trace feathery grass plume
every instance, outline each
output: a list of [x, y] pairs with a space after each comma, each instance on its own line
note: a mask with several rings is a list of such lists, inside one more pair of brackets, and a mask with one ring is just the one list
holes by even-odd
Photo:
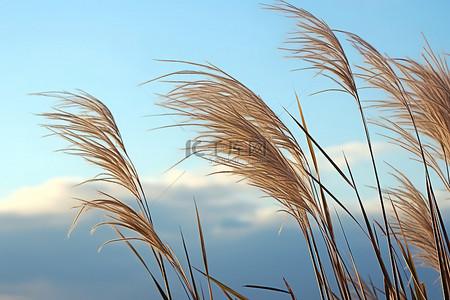
[[[450, 177], [449, 173], [450, 155], [450, 74], [445, 56], [436, 56], [427, 42], [427, 47], [422, 54], [424, 65], [409, 58], [402, 60], [394, 60], [393, 62], [405, 77], [402, 80], [409, 89], [412, 100], [410, 104], [411, 109], [414, 113], [416, 125], [419, 132], [435, 142], [423, 144], [427, 151], [428, 161], [429, 165], [434, 169], [450, 193]], [[390, 109], [391, 115], [398, 123], [400, 122], [407, 131], [412, 132], [411, 124], [405, 115], [403, 107], [396, 101], [391, 101], [384, 103], [384, 107]], [[443, 162], [445, 167], [442, 168], [439, 161]]]
[[[379, 100], [372, 106], [389, 115], [381, 118], [383, 122], [372, 121], [376, 124], [392, 131], [401, 138], [387, 137], [392, 141], [411, 152], [422, 161], [425, 155], [427, 165], [434, 169], [449, 192], [450, 190], [450, 180], [448, 167], [449, 163], [450, 137], [450, 75], [445, 56], [435, 56], [429, 45], [422, 56], [427, 64], [418, 63], [410, 58], [404, 59], [393, 59], [381, 54], [367, 42], [355, 34], [347, 33], [353, 45], [363, 56], [368, 67], [358, 66], [365, 73], [357, 74], [371, 84], [371, 86], [385, 91], [391, 98], [384, 100]], [[419, 139], [416, 131], [429, 139]]]
[[85, 182], [93, 182], [97, 181], [108, 182], [120, 185], [130, 191], [137, 201], [141, 210], [145, 215], [147, 219], [151, 222], [150, 212], [148, 206], [138, 175], [125, 149], [122, 138], [112, 115], [108, 108], [101, 102], [92, 96], [82, 91], [77, 94], [64, 91], [62, 92], [50, 92], [33, 94], [36, 95], [57, 98], [60, 102], [54, 108], [55, 112], [39, 114], [54, 123], [41, 125], [48, 129], [58, 136], [71, 143], [70, 147], [60, 150], [68, 154], [79, 156], [104, 170], [94, 178]]
[[[188, 81], [180, 79], [169, 81], [178, 85], [165, 95], [161, 95], [162, 99], [159, 105], [171, 109], [172, 115], [185, 117], [178, 126], [183, 125], [192, 125], [201, 126], [200, 134], [195, 140], [199, 142], [195, 150], [206, 159], [218, 165], [229, 167], [229, 170], [219, 171], [225, 173], [231, 173], [236, 175], [265, 192], [269, 196], [277, 200], [290, 210], [306, 211], [319, 221], [322, 217], [305, 171], [306, 161], [302, 151], [289, 130], [268, 106], [264, 103], [262, 99], [237, 80], [213, 65], [205, 65], [186, 62], [178, 62], [201, 68], [197, 70], [187, 70], [175, 72], [156, 79], [160, 79], [182, 75], [197, 76], [197, 80]], [[305, 223], [309, 222], [304, 218]]]
[[[436, 56], [428, 43], [422, 56], [426, 64], [421, 64], [409, 58], [403, 61], [399, 60], [394, 62], [405, 77], [404, 82], [411, 90], [411, 96], [414, 100], [410, 105], [415, 115], [416, 122], [419, 132], [434, 140], [441, 151], [436, 151], [436, 156], [440, 159], [444, 160], [448, 166], [450, 163], [450, 131], [450, 73], [445, 55]], [[397, 119], [404, 120], [405, 118], [398, 106], [392, 103], [394, 112], [398, 112]]]
[[408, 243], [416, 247], [419, 251], [413, 256], [418, 258], [424, 266], [427, 266], [439, 271], [439, 262], [435, 244], [432, 223], [431, 214], [426, 197], [421, 193], [405, 175], [394, 168], [395, 172], [391, 175], [399, 182], [400, 187], [394, 188], [389, 188], [386, 192], [387, 196], [391, 198], [396, 208], [400, 213], [398, 222], [395, 221], [391, 223], [396, 235], [401, 236], [404, 234]]
[[[380, 134], [392, 143], [397, 145], [406, 150], [414, 155], [411, 159], [423, 164], [423, 157], [425, 157], [427, 166], [434, 170], [437, 175], [448, 192], [450, 192], [450, 182], [448, 179], [448, 164], [441, 158], [443, 153], [438, 150], [440, 149], [435, 143], [422, 140], [421, 144], [418, 143], [417, 138], [411, 131], [398, 124], [395, 119], [393, 121], [388, 117], [380, 117], [376, 120], [371, 120], [371, 123], [388, 130], [396, 134], [396, 136], [392, 136], [384, 134]], [[378, 105], [373, 105], [373, 107], [378, 107]]]
[[282, 0], [278, 0], [278, 5], [266, 5], [266, 8], [284, 13], [287, 17], [296, 19], [296, 31], [292, 32], [293, 37], [289, 38], [285, 43], [293, 46], [288, 48], [281, 48], [292, 53], [288, 58], [296, 58], [301, 59], [311, 64], [311, 67], [301, 69], [311, 69], [318, 70], [321, 75], [328, 78], [340, 86], [340, 89], [329, 89], [322, 91], [337, 91], [346, 92], [358, 98], [357, 89], [349, 62], [342, 46], [339, 40], [336, 36], [333, 31], [324, 21], [317, 18], [306, 10], [294, 6]]
[[[200, 295], [195, 286], [194, 278], [191, 273], [191, 283], [177, 257], [169, 245], [163, 242], [155, 230], [150, 217], [150, 213], [146, 198], [138, 175], [125, 149], [119, 130], [109, 109], [101, 101], [86, 93], [81, 91], [77, 94], [66, 92], [56, 92], [40, 93], [36, 95], [58, 98], [60, 102], [53, 108], [56, 112], [40, 114], [52, 123], [42, 125], [56, 135], [71, 143], [70, 147], [61, 150], [69, 154], [80, 156], [89, 162], [105, 170], [94, 178], [82, 183], [95, 182], [102, 182], [116, 184], [126, 188], [135, 198], [139, 206], [138, 211], [123, 201], [99, 190], [100, 198], [92, 200], [78, 199], [81, 203], [79, 211], [70, 230], [74, 228], [81, 214], [93, 209], [103, 211], [108, 220], [95, 225], [91, 230], [95, 230], [98, 226], [110, 225], [120, 237], [105, 242], [100, 246], [99, 251], [106, 245], [113, 242], [122, 241], [126, 243], [148, 271], [158, 289], [160, 296], [164, 299], [172, 299], [163, 259], [167, 260], [176, 273], [189, 299], [201, 299]], [[141, 241], [150, 246], [162, 275], [166, 290], [165, 293], [140, 255], [130, 242]], [[121, 230], [134, 234], [135, 236], [125, 237]], [[201, 236], [200, 220], [197, 213], [199, 228]], [[202, 240], [202, 251], [204, 251], [204, 245]], [[189, 262], [188, 266], [191, 271], [191, 266]]]
[[[401, 80], [409, 87], [411, 98], [414, 100], [409, 104], [415, 116], [416, 125], [420, 133], [430, 138], [436, 143], [435, 148], [435, 153], [436, 157], [444, 161], [448, 166], [450, 163], [450, 130], [450, 73], [445, 55], [435, 55], [428, 42], [423, 54], [424, 65], [410, 58], [392, 61], [405, 77]], [[408, 119], [398, 101], [389, 101], [384, 103], [384, 107], [390, 109], [396, 119], [405, 127], [411, 129], [411, 124]]]

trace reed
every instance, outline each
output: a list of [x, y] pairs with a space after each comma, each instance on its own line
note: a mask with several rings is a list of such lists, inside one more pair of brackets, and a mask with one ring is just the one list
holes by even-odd
[[[161, 95], [158, 105], [165, 107], [182, 122], [172, 126], [193, 126], [199, 131], [196, 139], [203, 141], [196, 150], [204, 154], [203, 158], [226, 168], [221, 172], [231, 174], [259, 189], [282, 206], [282, 210], [297, 222], [306, 242], [321, 299], [428, 299], [426, 285], [420, 280], [418, 264], [438, 270], [444, 299], [450, 299], [450, 245], [443, 216], [439, 207], [442, 193], [436, 193], [435, 185], [443, 185], [447, 198], [450, 191], [449, 161], [450, 153], [450, 72], [444, 55], [436, 55], [427, 43], [420, 62], [410, 58], [394, 59], [381, 53], [362, 38], [352, 33], [332, 29], [321, 19], [284, 1], [279, 1], [274, 5], [264, 5], [265, 9], [281, 12], [295, 21], [295, 30], [283, 49], [289, 53], [288, 58], [305, 61], [307, 67], [328, 78], [336, 86], [319, 92], [345, 92], [352, 98], [359, 110], [372, 165], [381, 213], [381, 222], [369, 219], [349, 163], [346, 170], [341, 170], [309, 132], [298, 99], [299, 119], [294, 112], [287, 112], [297, 126], [290, 130], [256, 93], [215, 65], [180, 61], [165, 61], [183, 66], [180, 70], [149, 81], [167, 81], [174, 86], [168, 93]], [[182, 237], [187, 263], [183, 268], [171, 247], [160, 239], [153, 225], [147, 200], [138, 175], [127, 153], [113, 116], [104, 104], [89, 94], [81, 92], [75, 93], [61, 92], [43, 93], [39, 95], [59, 98], [59, 103], [52, 113], [41, 114], [51, 122], [44, 126], [71, 144], [64, 152], [81, 157], [103, 170], [98, 176], [88, 181], [101, 181], [125, 187], [136, 201], [137, 208], [99, 190], [99, 199], [81, 200], [80, 209], [73, 226], [77, 223], [79, 216], [91, 209], [103, 211], [109, 219], [95, 226], [110, 225], [118, 235], [117, 239], [106, 241], [100, 248], [110, 242], [124, 241], [148, 271], [163, 299], [172, 299], [165, 263], [174, 269], [189, 299], [203, 299], [205, 294], [199, 292], [185, 242]], [[370, 123], [388, 130], [387, 139], [411, 153], [413, 163], [423, 166], [422, 180], [426, 189], [423, 193], [405, 174], [393, 167], [392, 177], [399, 185], [382, 189], [372, 144]], [[377, 287], [360, 275], [338, 213], [330, 210], [331, 204], [339, 207], [355, 222], [370, 245], [377, 263], [372, 275], [382, 277], [383, 287]], [[354, 215], [327, 187], [319, 172], [318, 157], [324, 157], [333, 167], [342, 180], [342, 184], [353, 190], [362, 215]], [[198, 210], [197, 223], [202, 252], [204, 270], [197, 270], [208, 283], [209, 299], [213, 299], [211, 284], [216, 284], [228, 299], [247, 299], [210, 275]], [[132, 243], [137, 241], [145, 242], [153, 254], [162, 279], [158, 281]], [[386, 98], [364, 109], [360, 95], [360, 82], [385, 93]], [[247, 143], [257, 142], [264, 147], [249, 154], [229, 145], [236, 141]], [[350, 63], [343, 43], [354, 47], [362, 57], [363, 63], [356, 65]], [[268, 289], [296, 297], [286, 280], [285, 287], [247, 286], [251, 288]], [[292, 129], [304, 133], [308, 146], [305, 152], [294, 137]], [[376, 110], [381, 115], [375, 120], [366, 119], [366, 109]], [[338, 231], [345, 237], [344, 245], [335, 238]], [[133, 235], [125, 236], [123, 230]]]

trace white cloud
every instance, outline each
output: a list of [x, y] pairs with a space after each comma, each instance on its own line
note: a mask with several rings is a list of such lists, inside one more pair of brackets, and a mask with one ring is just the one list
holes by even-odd
[[[199, 172], [186, 172], [178, 170], [174, 170], [162, 175], [158, 178], [144, 178], [142, 182], [150, 204], [150, 209], [160, 229], [178, 233], [178, 226], [188, 227], [196, 224], [193, 197], [197, 202], [205, 230], [218, 234], [233, 236], [242, 236], [256, 230], [269, 226], [279, 227], [284, 216], [276, 212], [277, 208], [272, 199], [261, 199], [262, 193], [244, 183], [236, 183], [237, 177], [221, 174], [206, 176]], [[102, 190], [120, 199], [133, 203], [129, 193], [122, 188], [114, 185], [97, 183], [77, 186], [83, 178], [53, 178], [39, 185], [23, 187], [15, 191], [0, 201], [0, 215], [12, 217], [29, 218], [29, 224], [46, 224], [52, 226], [70, 225], [75, 212], [72, 207], [78, 205], [78, 201], [72, 198], [92, 199], [99, 196], [96, 189]]]
[[[143, 185], [150, 203], [150, 208], [159, 232], [164, 233], [168, 238], [175, 237], [179, 238], [179, 227], [188, 230], [196, 230], [196, 223], [193, 196], [197, 202], [204, 230], [218, 237], [225, 238], [242, 238], [257, 231], [271, 228], [276, 232], [280, 227], [286, 214], [277, 212], [281, 208], [273, 199], [260, 197], [264, 194], [243, 182], [237, 183], [238, 178], [224, 174], [205, 176], [209, 171], [186, 172], [179, 170], [173, 170], [155, 178], [143, 178]], [[39, 185], [21, 188], [0, 201], [0, 214], [3, 220], [19, 217], [23, 226], [37, 226], [44, 223], [51, 226], [70, 226], [72, 219], [76, 212], [71, 208], [79, 203], [73, 197], [92, 199], [98, 196], [97, 189], [101, 189], [121, 199], [133, 202], [129, 194], [123, 188], [102, 184], [89, 184], [77, 186], [84, 179], [78, 178], [53, 178]], [[366, 154], [361, 154], [365, 145], [358, 143], [351, 143], [346, 145], [327, 148], [328, 154], [336, 156], [342, 148], [353, 157], [354, 164], [366, 158]], [[371, 215], [376, 215], [380, 213], [379, 200], [372, 195], [364, 201], [366, 212]], [[356, 217], [361, 215], [356, 199], [342, 201]], [[375, 143], [374, 147], [378, 153], [388, 151], [389, 147]], [[296, 226], [289, 216], [285, 226]], [[441, 205], [443, 209], [449, 207], [445, 201]], [[28, 222], [23, 222], [24, 218], [29, 218]], [[444, 198], [438, 192], [438, 198]], [[100, 218], [97, 214], [94, 218]], [[85, 218], [80, 221], [84, 222]]]
[[[150, 209], [159, 228], [169, 234], [178, 234], [178, 226], [195, 228], [195, 214], [193, 202], [193, 196], [196, 199], [201, 216], [204, 229], [218, 236], [242, 237], [259, 230], [270, 227], [278, 231], [285, 215], [276, 211], [280, 208], [273, 199], [261, 198], [263, 193], [243, 182], [237, 183], [238, 177], [226, 174], [204, 175], [219, 170], [215, 168], [187, 172], [177, 169], [172, 170], [158, 177], [143, 178], [142, 182], [150, 204]], [[129, 200], [133, 203], [129, 193], [122, 188], [116, 186], [97, 183], [75, 186], [84, 180], [82, 178], [54, 178], [35, 186], [23, 187], [0, 200], [0, 215], [41, 218], [45, 216], [52, 216], [59, 221], [51, 224], [70, 224], [75, 213], [71, 208], [79, 203], [72, 198], [92, 199], [99, 196], [96, 189], [100, 189], [120, 199]], [[347, 144], [329, 147], [325, 149], [340, 167], [345, 168], [345, 162], [342, 156], [342, 150], [346, 153], [349, 163], [354, 166], [369, 160], [369, 155], [366, 144], [361, 142], [352, 142]], [[382, 154], [391, 150], [391, 145], [384, 143], [375, 142], [373, 146], [376, 154]], [[379, 201], [372, 200], [364, 203], [367, 211], [373, 213], [378, 212]], [[332, 168], [327, 162], [320, 160], [323, 167]], [[359, 212], [356, 204], [349, 206]], [[285, 226], [290, 226], [294, 223], [288, 221]]]
[[[367, 143], [354, 141], [340, 145], [337, 145], [324, 148], [325, 151], [331, 158], [336, 164], [339, 168], [346, 168], [345, 160], [343, 154], [344, 153], [351, 168], [361, 163], [370, 161], [370, 155]], [[373, 142], [372, 145], [375, 156], [379, 156], [396, 149], [391, 144], [384, 142]], [[328, 170], [334, 170], [333, 166], [320, 154], [317, 155], [320, 157], [319, 162], [321, 169]]]
[[25, 216], [48, 215], [65, 213], [77, 203], [70, 197], [74, 197], [73, 187], [80, 182], [76, 179], [70, 178], [53, 178], [39, 185], [23, 187], [13, 192], [5, 198], [0, 200], [0, 214], [9, 214]]
[[[272, 225], [277, 230], [285, 216], [275, 211], [279, 208], [272, 199], [262, 198], [263, 193], [243, 182], [236, 182], [240, 178], [223, 174], [217, 174], [209, 176], [205, 176], [200, 173], [187, 172], [183, 173], [176, 170], [161, 180], [168, 186], [177, 178], [177, 182], [158, 200], [151, 202], [151, 211], [156, 212], [157, 216], [170, 216], [169, 220], [165, 218], [162, 222], [171, 223], [166, 226], [174, 226], [172, 231], [177, 233], [178, 225], [182, 224], [182, 228], [195, 226], [195, 213], [193, 200], [194, 196], [200, 212], [203, 228], [217, 236], [239, 238]], [[145, 190], [156, 196], [163, 187], [153, 181], [146, 181]]]

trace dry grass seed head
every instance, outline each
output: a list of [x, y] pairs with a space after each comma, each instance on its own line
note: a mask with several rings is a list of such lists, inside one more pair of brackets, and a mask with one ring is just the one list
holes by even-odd
[[[383, 90], [389, 95], [389, 99], [376, 101], [374, 107], [388, 114], [389, 118], [381, 118], [385, 122], [374, 121], [372, 122], [396, 133], [400, 138], [389, 138], [421, 159], [423, 149], [428, 164], [436, 171], [446, 187], [450, 191], [450, 184], [448, 176], [448, 167], [450, 160], [450, 75], [445, 56], [436, 56], [429, 47], [422, 56], [425, 61], [425, 65], [410, 59], [393, 59], [380, 53], [368, 43], [357, 35], [348, 33], [351, 42], [364, 58], [364, 62], [368, 67], [359, 67], [364, 73], [358, 75], [376, 88]], [[415, 135], [415, 128], [421, 134], [425, 136], [430, 140], [423, 139], [421, 148]], [[446, 167], [442, 168], [439, 161], [443, 162]]]
[[393, 224], [394, 232], [401, 237], [401, 229], [407, 240], [408, 244], [412, 245], [419, 250], [415, 256], [421, 261], [423, 265], [433, 268], [439, 272], [439, 263], [435, 245], [431, 216], [430, 210], [428, 206], [428, 202], [424, 195], [416, 189], [413, 183], [402, 173], [394, 169], [396, 173], [392, 174], [401, 186], [397, 188], [392, 188], [386, 191], [388, 195], [392, 200], [400, 214], [400, 226], [397, 219]]
[[[264, 103], [262, 99], [237, 80], [215, 66], [186, 63], [200, 67], [200, 71], [180, 71], [164, 76], [189, 75], [195, 75], [202, 78], [190, 81], [176, 80], [171, 81], [179, 85], [162, 97], [160, 105], [173, 111], [173, 115], [185, 117], [180, 125], [199, 125], [201, 129], [196, 139], [201, 142], [195, 150], [206, 155], [202, 158], [209, 160], [216, 164], [228, 167], [230, 171], [223, 171], [237, 175], [283, 204], [289, 209], [293, 208], [306, 211], [316, 217], [320, 213], [313, 195], [308, 177], [305, 171], [306, 161], [303, 153], [289, 130], [268, 106]], [[252, 149], [253, 146], [261, 148]]]
[[155, 231], [149, 216], [148, 208], [143, 190], [137, 173], [126, 151], [118, 128], [110, 111], [101, 101], [86, 93], [80, 91], [80, 93], [58, 92], [41, 93], [37, 95], [58, 98], [59, 102], [54, 108], [56, 112], [40, 114], [52, 122], [43, 126], [62, 138], [70, 142], [70, 146], [62, 150], [68, 154], [80, 156], [105, 171], [94, 178], [85, 182], [106, 182], [120, 185], [126, 188], [136, 199], [140, 208], [139, 212], [135, 211], [132, 207], [120, 200], [100, 191], [102, 198], [88, 201], [79, 199], [82, 203], [80, 211], [75, 220], [71, 229], [75, 226], [81, 214], [91, 209], [103, 211], [109, 220], [96, 225], [93, 229], [103, 225], [109, 225], [129, 230], [135, 233], [139, 237], [111, 240], [106, 242], [100, 248], [109, 243], [120, 240], [140, 240], [145, 242], [162, 254], [173, 266], [179, 267], [173, 254], [163, 243]]
[[[332, 30], [324, 21], [317, 18], [307, 11], [296, 7], [284, 1], [279, 0], [279, 5], [268, 5], [265, 7], [276, 11], [280, 11], [289, 17], [297, 20], [296, 26], [297, 31], [291, 33], [295, 36], [287, 40], [286, 44], [293, 46], [285, 49], [293, 54], [289, 58], [299, 58], [311, 64], [311, 67], [306, 69], [316, 69], [324, 76], [332, 80], [341, 87], [337, 90], [346, 92], [357, 98], [357, 90], [351, 68], [343, 48], [340, 42]], [[335, 90], [337, 89], [326, 89], [329, 90]]]
[[59, 103], [54, 107], [55, 112], [40, 114], [52, 123], [41, 125], [48, 129], [58, 136], [69, 142], [70, 146], [62, 150], [69, 154], [79, 156], [104, 170], [93, 179], [85, 182], [91, 182], [100, 181], [113, 183], [122, 186], [132, 193], [138, 202], [141, 210], [145, 213], [147, 218], [150, 220], [150, 216], [147, 204], [138, 175], [125, 149], [119, 130], [111, 113], [107, 107], [100, 101], [94, 97], [80, 90], [79, 94], [64, 92], [50, 92], [36, 94], [42, 96], [53, 97], [59, 99]]

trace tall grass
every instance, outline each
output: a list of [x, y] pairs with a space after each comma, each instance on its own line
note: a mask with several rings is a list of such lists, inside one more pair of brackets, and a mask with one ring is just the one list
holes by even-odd
[[[184, 69], [151, 80], [168, 81], [175, 86], [160, 98], [160, 105], [170, 110], [171, 114], [182, 120], [177, 126], [193, 125], [200, 132], [196, 139], [203, 141], [196, 150], [204, 154], [203, 158], [226, 168], [223, 172], [237, 176], [278, 202], [284, 211], [297, 222], [306, 242], [321, 299], [428, 299], [427, 288], [420, 278], [418, 264], [438, 270], [444, 300], [450, 298], [450, 282], [449, 241], [439, 204], [450, 192], [450, 74], [445, 55], [436, 55], [427, 43], [420, 62], [410, 58], [395, 59], [383, 54], [356, 34], [331, 29], [322, 19], [283, 1], [278, 1], [276, 5], [267, 5], [263, 8], [281, 12], [296, 22], [295, 30], [283, 49], [289, 53], [288, 58], [305, 61], [307, 67], [330, 79], [332, 86], [323, 92], [342, 91], [351, 97], [359, 110], [372, 165], [381, 213], [381, 221], [370, 220], [350, 165], [341, 170], [309, 132], [297, 97], [299, 112], [287, 112], [297, 127], [290, 130], [261, 98], [236, 79], [216, 66], [179, 61], [169, 61], [183, 65]], [[198, 210], [197, 221], [203, 258], [203, 270], [193, 271], [184, 239], [182, 240], [188, 264], [183, 267], [171, 247], [161, 240], [153, 225], [147, 200], [138, 175], [127, 153], [112, 114], [103, 103], [86, 93], [40, 93], [60, 100], [54, 112], [41, 114], [50, 121], [45, 127], [71, 144], [64, 152], [82, 157], [104, 171], [90, 181], [101, 181], [125, 187], [136, 201], [136, 207], [101, 191], [97, 200], [81, 200], [80, 211], [74, 222], [74, 226], [80, 215], [91, 209], [102, 210], [109, 219], [95, 226], [110, 225], [119, 237], [103, 244], [124, 240], [148, 271], [163, 299], [172, 299], [166, 263], [174, 270], [189, 299], [203, 299], [206, 294], [198, 289], [198, 279], [194, 274], [201, 274], [208, 284], [208, 298], [213, 299], [211, 284], [216, 284], [228, 299], [243, 299], [247, 298], [210, 276]], [[422, 180], [426, 188], [422, 193], [405, 174], [393, 167], [392, 177], [399, 185], [382, 189], [371, 137], [370, 122], [388, 131], [386, 138], [412, 154], [413, 163], [423, 166]], [[382, 277], [383, 286], [378, 287], [361, 276], [337, 211], [333, 213], [329, 205], [338, 206], [355, 222], [370, 245], [377, 263], [372, 275]], [[318, 157], [323, 157], [331, 164], [346, 186], [353, 190], [362, 215], [355, 215], [328, 188], [319, 171]], [[380, 118], [368, 121], [360, 94], [360, 82], [385, 93], [386, 98], [369, 106], [380, 113]], [[160, 273], [158, 280], [133, 245], [136, 240], [146, 243], [153, 254]], [[247, 143], [256, 142], [264, 147], [249, 154], [229, 145], [236, 141]], [[350, 63], [342, 41], [354, 47], [364, 62], [355, 66]], [[296, 298], [286, 280], [284, 288], [249, 286], [284, 293]], [[303, 132], [308, 145], [307, 151], [303, 150], [291, 131]], [[335, 238], [339, 231], [346, 237], [344, 246]], [[437, 184], [444, 186], [445, 193], [436, 193]]]

